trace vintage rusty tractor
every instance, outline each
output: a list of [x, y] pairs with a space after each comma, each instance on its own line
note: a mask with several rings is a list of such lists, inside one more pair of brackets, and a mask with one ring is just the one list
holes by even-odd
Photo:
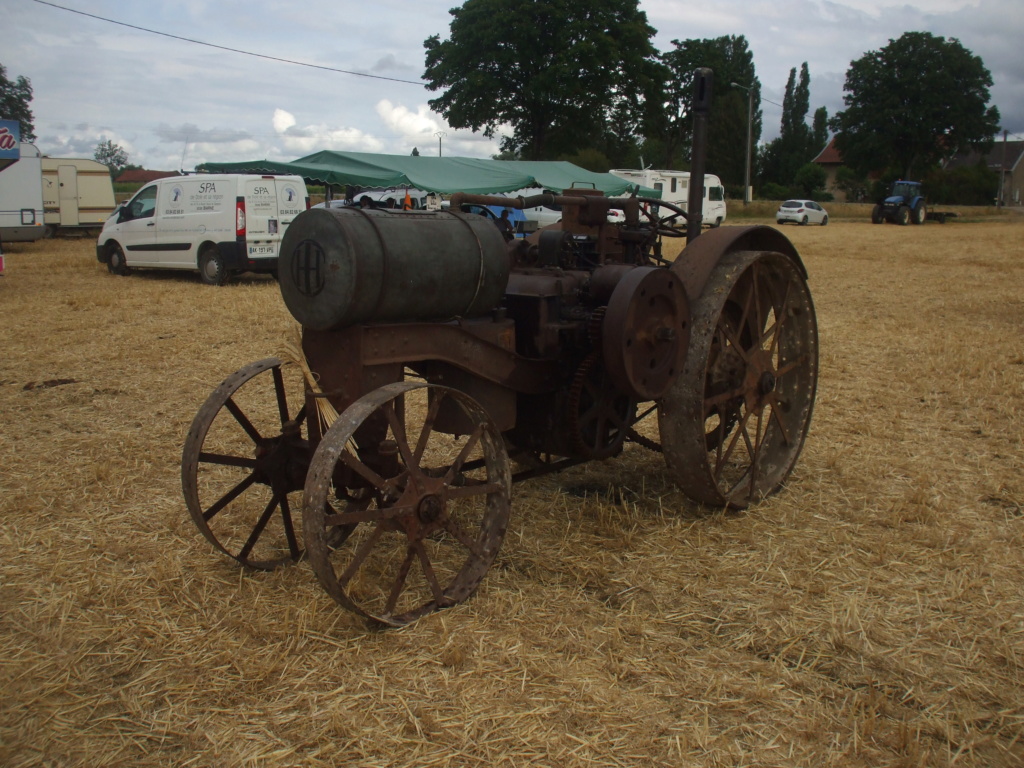
[[[687, 210], [639, 197], [608, 198], [589, 189], [514, 201], [519, 206], [558, 203], [565, 212], [561, 223], [510, 243], [484, 218], [459, 211], [462, 204], [509, 205], [509, 199], [455, 194], [447, 212], [313, 208], [294, 219], [281, 248], [280, 285], [285, 304], [301, 325], [301, 354], [251, 363], [225, 380], [202, 405], [186, 438], [182, 466], [184, 497], [193, 520], [210, 543], [245, 566], [266, 570], [307, 557], [324, 589], [342, 606], [382, 625], [401, 625], [470, 597], [494, 561], [509, 522], [512, 483], [591, 460], [615, 457], [629, 441], [663, 454], [676, 485], [701, 504], [741, 508], [779, 489], [793, 468], [805, 440], [815, 399], [818, 359], [816, 316], [800, 256], [781, 232], [762, 226], [686, 230]], [[685, 236], [690, 240], [675, 261], [662, 260], [662, 238]], [[624, 211], [624, 223], [608, 223], [609, 209]], [[692, 195], [690, 220], [700, 222], [699, 203]]]

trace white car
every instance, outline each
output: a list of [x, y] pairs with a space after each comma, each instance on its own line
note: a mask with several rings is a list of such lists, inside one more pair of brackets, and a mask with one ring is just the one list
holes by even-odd
[[808, 200], [788, 200], [782, 203], [776, 214], [776, 220], [779, 225], [788, 222], [792, 222], [802, 225], [813, 223], [824, 226], [828, 224], [828, 214], [818, 203]]

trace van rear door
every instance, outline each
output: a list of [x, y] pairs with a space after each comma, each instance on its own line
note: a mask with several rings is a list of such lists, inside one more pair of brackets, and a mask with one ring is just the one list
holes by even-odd
[[280, 219], [280, 233], [283, 237], [284, 230], [298, 214], [305, 210], [307, 206], [307, 193], [304, 182], [299, 177], [280, 177], [276, 179], [278, 211]]
[[246, 179], [244, 188], [247, 256], [249, 260], [272, 259], [277, 257], [284, 231], [298, 213], [306, 208], [304, 183], [294, 177], [264, 177]]

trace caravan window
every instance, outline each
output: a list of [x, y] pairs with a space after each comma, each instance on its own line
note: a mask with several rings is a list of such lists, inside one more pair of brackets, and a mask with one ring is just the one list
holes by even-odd
[[709, 201], [724, 201], [724, 187], [720, 186], [709, 187]]
[[671, 192], [673, 193], [677, 192], [677, 180], [675, 177], [671, 178]]

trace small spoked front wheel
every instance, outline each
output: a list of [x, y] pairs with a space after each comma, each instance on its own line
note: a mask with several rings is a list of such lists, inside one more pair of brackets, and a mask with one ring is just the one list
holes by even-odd
[[[307, 437], [303, 382], [296, 366], [287, 366], [275, 357], [251, 363], [226, 379], [208, 398], [198, 412], [187, 434], [182, 457], [182, 488], [189, 515], [205, 538], [215, 547], [243, 565], [254, 569], [271, 570], [301, 558], [301, 530], [295, 527], [310, 453]], [[290, 403], [288, 392], [296, 395]]]
[[324, 436], [313, 457], [306, 482], [303, 507], [306, 546], [310, 563], [324, 589], [343, 607], [376, 623], [398, 627], [440, 608], [459, 604], [475, 591], [497, 556], [509, 520], [511, 472], [501, 433], [477, 402], [454, 389], [418, 382], [398, 382], [373, 391], [348, 407]]

